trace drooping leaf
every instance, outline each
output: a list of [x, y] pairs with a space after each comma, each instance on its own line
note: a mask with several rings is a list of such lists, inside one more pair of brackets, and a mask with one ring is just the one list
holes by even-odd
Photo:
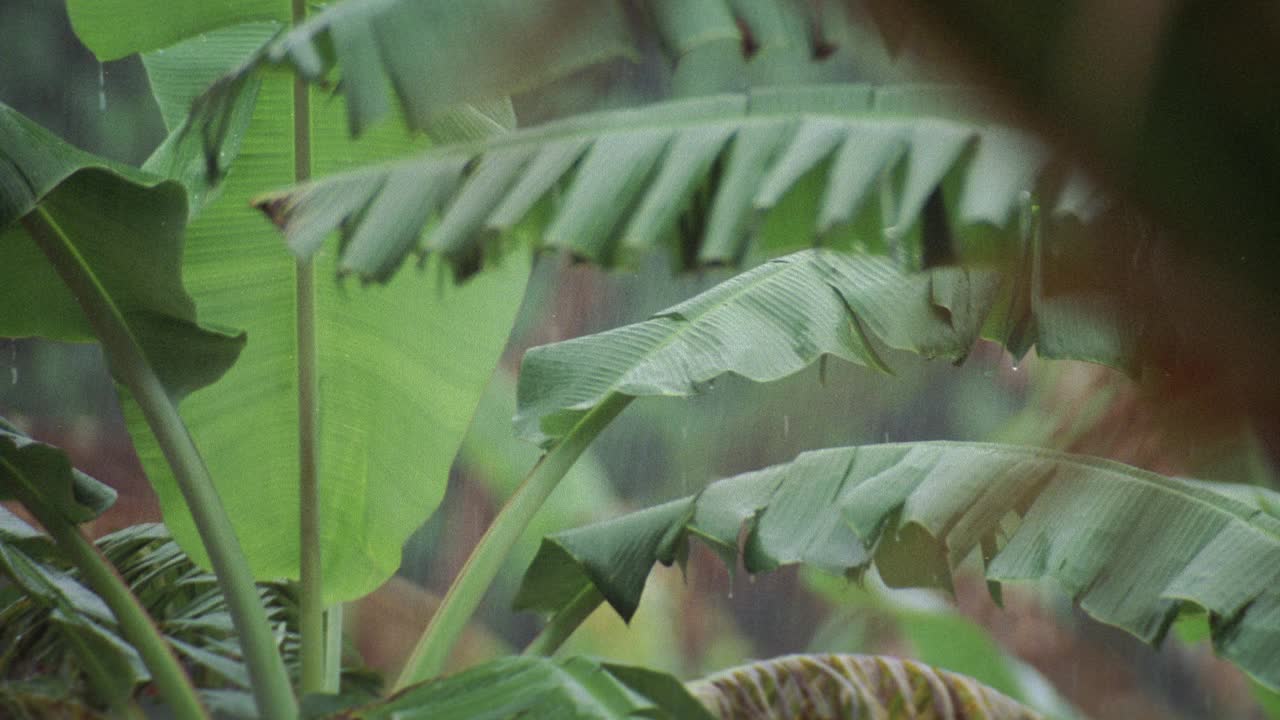
[[[983, 238], [1015, 230], [1018, 204], [1046, 167], [1047, 154], [1031, 139], [1006, 128], [973, 121], [962, 94], [951, 88], [912, 86], [874, 89], [860, 84], [770, 89], [661, 103], [638, 109], [583, 115], [478, 142], [443, 145], [417, 157], [330, 177], [257, 198], [257, 205], [283, 229], [294, 253], [308, 258], [335, 229], [342, 234], [340, 272], [385, 282], [411, 252], [442, 254], [460, 275], [470, 274], [492, 250], [491, 240], [514, 227], [536, 206], [548, 209], [543, 244], [609, 266], [677, 237], [677, 216], [703, 192], [711, 193], [704, 231], [692, 238], [694, 264], [738, 263], [749, 255], [769, 255], [822, 240], [832, 246], [883, 245], [887, 236], [913, 258], [921, 212], [930, 196], [941, 188], [959, 249], [990, 255], [989, 239], [966, 244], [968, 234]], [[788, 218], [780, 230], [768, 225], [771, 210]], [[749, 240], [762, 215], [765, 221], [758, 248]], [[417, 238], [429, 221], [433, 224], [422, 244]]]
[[[144, 169], [182, 181], [191, 196], [192, 214], [217, 197], [221, 176], [210, 168], [211, 160], [219, 168], [228, 168], [238, 154], [241, 142], [251, 120], [260, 81], [255, 75], [226, 88], [217, 99], [218, 124], [198, 129], [191, 124], [200, 111], [192, 106], [212, 81], [244, 62], [279, 30], [278, 23], [260, 22], [219, 28], [142, 56], [169, 137], [147, 158]], [[214, 112], [213, 108], [205, 107], [202, 112]]]
[[[321, 11], [265, 50], [265, 62], [288, 63], [307, 80], [319, 80], [334, 63], [341, 68], [340, 90], [346, 95], [351, 131], [361, 132], [386, 111], [388, 84], [404, 110], [410, 127], [424, 129], [439, 112], [461, 102], [488, 100], [559, 76], [579, 67], [632, 52], [621, 9], [616, 2], [568, 0], [552, 3], [529, 3], [516, 0], [480, 0], [463, 4], [406, 0], [348, 0]], [[483, 47], [486, 56], [478, 59], [475, 52]]]
[[[565, 434], [582, 417], [614, 394], [633, 396], [686, 396], [700, 393], [718, 377], [731, 373], [760, 383], [790, 376], [828, 354], [875, 369], [890, 370], [878, 353], [885, 346], [931, 358], [963, 359], [979, 336], [997, 339], [1018, 357], [1034, 344], [1042, 357], [1084, 359], [1134, 371], [1145, 362], [1144, 346], [1122, 331], [1140, 321], [1158, 323], [1158, 316], [1122, 306], [1123, 288], [1113, 286], [1114, 295], [1095, 289], [1047, 293], [1041, 281], [1026, 286], [993, 269], [942, 267], [916, 273], [902, 271], [893, 261], [873, 254], [812, 249], [771, 260], [637, 324], [532, 349], [525, 354], [518, 389], [517, 432], [526, 439], [547, 445]], [[1017, 334], [1009, 333], [1007, 319], [1017, 316], [1026, 327]], [[1074, 257], [1073, 248], [1066, 241], [1053, 249], [1061, 257]], [[1058, 278], [1076, 265], [1054, 270]]]
[[554, 612], [592, 584], [624, 618], [633, 613], [651, 565], [683, 557], [691, 534], [704, 540], [733, 567], [745, 525], [744, 562], [747, 572], [764, 572], [786, 564], [804, 563], [833, 573], [856, 574], [873, 563], [891, 586], [950, 586], [950, 570], [984, 542], [995, 541], [997, 548], [987, 563], [986, 576], [993, 582], [1052, 579], [1097, 620], [1120, 627], [1149, 643], [1159, 643], [1184, 606], [1208, 611], [1215, 650], [1269, 686], [1280, 687], [1280, 668], [1272, 653], [1279, 636], [1280, 521], [1262, 509], [1276, 501], [1270, 492], [1263, 501], [1217, 491], [1209, 484], [1165, 477], [1106, 460], [1023, 447], [970, 443], [928, 442], [833, 449], [804, 453], [793, 462], [715, 482], [698, 495], [595, 525], [546, 538], [517, 598], [518, 607]]
[[74, 524], [85, 522], [98, 516], [113, 504], [117, 495], [114, 490], [72, 467], [65, 453], [56, 447], [31, 439], [0, 417], [0, 501], [17, 499], [39, 503], [44, 511], [59, 516]]
[[731, 668], [690, 684], [691, 691], [720, 718], [750, 720], [788, 720], [792, 718], [828, 718], [832, 720], [915, 718], [935, 718], [939, 720], [1035, 720], [1042, 716], [970, 678], [908, 660], [882, 656], [840, 655], [793, 655]]
[[[83, 3], [73, 0], [68, 8], [79, 36], [104, 60], [135, 52], [156, 51], [215, 34], [222, 29], [245, 24], [272, 25], [278, 32], [234, 68], [223, 68], [224, 74], [201, 96], [192, 125], [209, 135], [207, 149], [216, 154], [222, 142], [215, 128], [226, 122], [231, 108], [228, 98], [259, 77], [264, 68], [286, 65], [308, 82], [330, 84], [344, 97], [351, 133], [363, 134], [389, 111], [389, 91], [403, 111], [407, 126], [445, 140], [477, 136], [471, 122], [510, 129], [515, 118], [506, 94], [552, 80], [583, 66], [633, 53], [622, 9], [616, 1], [559, 0], [553, 3], [529, 3], [518, 0], [474, 0], [465, 3], [413, 0], [346, 0], [323, 8], [295, 27], [280, 31], [290, 19], [290, 3], [246, 0], [227, 7], [194, 9], [180, 3], [158, 13], [152, 3], [129, 0]], [[164, 27], [169, 12], [174, 12], [173, 22]], [[336, 66], [340, 78], [329, 77]]]
[[103, 287], [170, 393], [179, 398], [218, 379], [236, 361], [246, 337], [197, 321], [195, 306], [182, 281], [183, 229], [187, 219], [187, 196], [180, 184], [78, 151], [6, 106], [0, 105], [0, 257], [0, 337], [38, 337], [83, 342], [95, 339], [83, 312], [42, 252], [17, 221], [32, 212], [42, 212], [75, 248], [76, 262]]
[[701, 95], [742, 90], [746, 83], [744, 40], [742, 31], [727, 3], [722, 0], [655, 0], [648, 3], [656, 29], [675, 65], [672, 81], [672, 92], [676, 97]]
[[515, 422], [522, 437], [547, 443], [561, 436], [587, 412], [613, 393], [635, 396], [680, 396], [694, 394], [715, 378], [729, 372], [760, 382], [792, 375], [827, 354], [874, 368], [886, 369], [875, 343], [932, 357], [963, 358], [977, 338], [999, 283], [994, 272], [944, 267], [919, 274], [903, 273], [886, 258], [810, 249], [775, 260], [733, 278], [646, 321], [607, 332], [532, 349], [524, 356], [518, 389], [519, 407]]
[[846, 82], [853, 78], [875, 75], [869, 50], [875, 39], [859, 32], [843, 3], [806, 3], [771, 0], [648, 0], [645, 4], [652, 19], [653, 28], [673, 66], [671, 83], [673, 96], [686, 97], [723, 92], [737, 92], [752, 86]]
[[442, 679], [410, 688], [392, 698], [331, 716], [331, 720], [381, 720], [431, 718], [438, 720], [505, 720], [511, 718], [562, 718], [566, 720], [617, 720], [640, 717], [698, 720], [709, 717], [704, 709], [673, 679], [653, 671], [592, 662], [578, 657], [557, 661], [533, 657], [506, 657]]
[[[355, 141], [345, 132], [343, 103], [316, 89], [310, 95], [311, 123], [295, 135], [292, 78], [279, 74], [263, 76], [235, 165], [217, 197], [187, 229], [183, 276], [201, 308], [201, 317], [246, 328], [252, 339], [239, 362], [214, 391], [190, 396], [180, 409], [206, 461], [257, 578], [267, 580], [298, 576], [298, 435], [297, 324], [314, 320], [319, 352], [321, 522], [326, 604], [361, 596], [380, 585], [398, 568], [402, 543], [440, 503], [451, 463], [480, 394], [509, 332], [527, 277], [528, 256], [514, 256], [496, 272], [464, 287], [454, 287], [442, 272], [364, 293], [326, 280], [335, 272], [331, 255], [316, 257], [315, 317], [302, 317], [295, 298], [296, 259], [280, 246], [277, 234], [247, 204], [251, 194], [293, 181], [296, 142], [310, 148], [311, 172], [320, 175], [395, 156], [427, 142], [409, 138], [402, 124], [382, 124]], [[197, 90], [187, 78], [205, 78], [247, 46], [262, 26], [230, 27], [219, 7], [186, 8], [205, 19], [209, 39], [157, 50], [146, 62], [161, 107], [180, 108]], [[194, 524], [159, 449], [133, 403], [125, 403], [126, 419], [149, 479], [157, 489], [167, 524], [186, 551], [204, 563]], [[108, 20], [83, 6], [77, 28]], [[120, 0], [105, 4], [136, 15], [146, 5]], [[464, 327], [467, 343], [448, 342]], [[200, 45], [211, 45], [220, 55], [205, 57]]]
[[[194, 123], [205, 136], [210, 168], [216, 176], [222, 165], [217, 158], [232, 105], [229, 100], [265, 66], [287, 65], [308, 81], [326, 83], [336, 66], [340, 77], [334, 85], [347, 99], [349, 127], [357, 135], [388, 111], [387, 90], [392, 90], [411, 128], [426, 130], [435, 140], [452, 141], [478, 137], [474, 125], [514, 128], [513, 108], [502, 96], [542, 84], [583, 67], [611, 59], [636, 57], [628, 24], [640, 34], [657, 36], [675, 67], [672, 85], [676, 96], [743, 90], [747, 85], [834, 82], [864, 76], [867, 57], [850, 49], [866, 43], [842, 6], [768, 1], [701, 0], [676, 3], [650, 0], [639, 13], [626, 10], [621, 2], [569, 0], [540, 4], [490, 0], [462, 4], [413, 0], [348, 0], [320, 10], [303, 23], [267, 43], [200, 97]], [[105, 23], [77, 2], [71, 6], [98, 52], [111, 49], [120, 39], [98, 37]], [[242, 12], [207, 18], [205, 24], [226, 26], [267, 17], [287, 18], [287, 10], [275, 7], [273, 12]], [[137, 3], [116, 3], [126, 16], [137, 12]], [[475, 47], [494, 48], [476, 63]], [[202, 41], [212, 34], [201, 28]]]

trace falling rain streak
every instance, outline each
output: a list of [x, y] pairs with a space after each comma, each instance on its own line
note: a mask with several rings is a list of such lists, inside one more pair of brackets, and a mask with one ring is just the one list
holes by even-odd
[[105, 87], [104, 66], [99, 62], [98, 69], [98, 75], [97, 79], [98, 85], [98, 110], [103, 113], [106, 109], [106, 100]]

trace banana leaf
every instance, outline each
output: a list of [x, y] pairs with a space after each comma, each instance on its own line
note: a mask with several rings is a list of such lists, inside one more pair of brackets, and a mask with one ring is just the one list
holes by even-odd
[[721, 719], [786, 720], [793, 718], [830, 718], [834, 720], [916, 718], [936, 718], [940, 720], [1036, 720], [1042, 716], [972, 679], [908, 660], [887, 657], [848, 655], [793, 655], [731, 668], [690, 684], [691, 691]]
[[[252, 339], [237, 364], [215, 389], [188, 397], [180, 410], [206, 460], [257, 578], [271, 580], [298, 575], [298, 324], [312, 324], [317, 340], [322, 548], [326, 603], [356, 598], [381, 585], [399, 566], [401, 544], [440, 503], [450, 466], [489, 373], [495, 365], [522, 296], [528, 263], [515, 255], [497, 272], [459, 289], [440, 273], [370, 292], [356, 293], [333, 282], [316, 281], [314, 311], [300, 308], [295, 297], [298, 265], [246, 203], [252, 194], [295, 178], [295, 151], [310, 150], [310, 171], [323, 174], [395, 155], [427, 143], [407, 137], [403, 124], [383, 124], [354, 141], [346, 134], [343, 105], [314, 88], [309, 95], [310, 122], [296, 127], [292, 83], [289, 77], [268, 74], [257, 89], [241, 87], [249, 118], [234, 166], [216, 197], [188, 227], [181, 271], [205, 319], [245, 328]], [[262, 23], [288, 17], [289, 2], [268, 2], [166, 6], [119, 0], [71, 5], [73, 24], [100, 57], [151, 49], [144, 61], [171, 131], [179, 132], [185, 122], [176, 111], [204, 89], [194, 85], [236, 64], [263, 34]], [[205, 560], [191, 518], [159, 450], [131, 402], [124, 409], [134, 441], [175, 538], [199, 563]], [[158, 20], [172, 10], [175, 18], [161, 39], [138, 29], [164, 27]], [[332, 274], [332, 257], [317, 257], [314, 272], [322, 278]], [[465, 318], [468, 343], [448, 342]]]
[[1271, 688], [1280, 687], [1280, 670], [1272, 651], [1280, 635], [1280, 520], [1267, 509], [1276, 507], [1276, 493], [1258, 488], [1219, 490], [1217, 485], [1167, 477], [1106, 460], [1024, 447], [977, 443], [923, 442], [839, 448], [803, 453], [792, 462], [717, 481], [697, 495], [547, 538], [525, 577], [516, 607], [554, 612], [592, 586], [625, 618], [633, 614], [653, 563], [670, 564], [686, 556], [691, 537], [705, 541], [733, 568], [739, 554], [749, 573], [767, 572], [784, 565], [803, 563], [831, 573], [856, 576], [874, 564], [889, 586], [951, 587], [951, 569], [980, 550], [990, 582], [1052, 580], [1094, 618], [1158, 645], [1182, 610], [1207, 612], [1214, 649]]
[[[1047, 152], [1032, 138], [980, 118], [976, 101], [955, 87], [822, 85], [768, 88], [665, 102], [634, 109], [587, 114], [475, 142], [449, 143], [414, 157], [337, 175], [258, 197], [254, 202], [283, 229], [291, 249], [302, 258], [313, 255], [331, 232], [341, 233], [339, 273], [385, 282], [412, 253], [440, 255], [464, 278], [501, 253], [500, 241], [523, 221], [544, 229], [536, 242], [606, 266], [622, 264], [665, 243], [689, 266], [741, 263], [749, 257], [768, 257], [818, 242], [835, 247], [860, 246], [894, 254], [908, 267], [925, 265], [926, 255], [998, 258], [1017, 248], [1020, 208], [1051, 167]], [[1090, 220], [1107, 207], [1082, 180], [1045, 184], [1041, 202], [1050, 218], [1062, 214]]]

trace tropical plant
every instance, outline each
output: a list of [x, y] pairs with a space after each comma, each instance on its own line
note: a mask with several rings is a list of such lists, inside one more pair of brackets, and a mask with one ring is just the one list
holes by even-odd
[[[692, 537], [752, 575], [798, 564], [853, 578], [874, 572], [891, 586], [953, 588], [953, 571], [975, 555], [997, 603], [1004, 583], [1053, 578], [1089, 615], [1157, 645], [1180, 619], [1206, 617], [1214, 649], [1268, 688], [1279, 689], [1278, 500], [1269, 490], [1168, 477], [1102, 459], [1012, 444], [930, 442], [830, 448], [713, 483], [690, 496], [545, 537], [523, 578], [515, 604], [549, 617], [526, 651], [442, 677], [454, 645], [540, 508], [595, 439], [636, 397], [697, 395], [728, 374], [764, 384], [837, 359], [891, 374], [900, 352], [961, 363], [983, 337], [1022, 355], [1101, 362], [1137, 375], [1166, 370], [1186, 331], [1151, 303], [1145, 259], [1162, 257], [1162, 234], [1069, 158], [1024, 130], [989, 96], [947, 85], [854, 82], [858, 48], [874, 41], [858, 6], [773, 0], [574, 2], [347, 0], [314, 10], [303, 0], [247, 0], [210, 4], [68, 0], [76, 33], [103, 60], [140, 53], [169, 136], [140, 169], [81, 152], [5, 106], [0, 113], [0, 335], [102, 343], [138, 455], [162, 503], [166, 528], [138, 527], [91, 542], [78, 527], [112, 502], [110, 489], [73, 469], [63, 453], [0, 423], [0, 498], [18, 501], [43, 529], [0, 513], [0, 614], [5, 707], [28, 714], [75, 712], [141, 716], [138, 687], [151, 682], [175, 717], [208, 718], [209, 710], [260, 717], [1036, 717], [1035, 712], [977, 681], [907, 660], [839, 655], [796, 656], [742, 666], [687, 685], [660, 670], [554, 654], [601, 603], [630, 620], [655, 563], [686, 563]], [[461, 568], [388, 695], [344, 659], [341, 604], [372, 592], [396, 571], [405, 540], [439, 505], [454, 456], [510, 332], [535, 255], [554, 250], [609, 268], [664, 250], [681, 269], [733, 266], [741, 273], [642, 322], [533, 349], [524, 356], [516, 390], [515, 433], [543, 450]], [[647, 63], [668, 97], [636, 107], [603, 107], [518, 129], [512, 96], [537, 88], [544, 99], [602, 61]], [[1114, 243], [1117, 227], [1137, 238]]]

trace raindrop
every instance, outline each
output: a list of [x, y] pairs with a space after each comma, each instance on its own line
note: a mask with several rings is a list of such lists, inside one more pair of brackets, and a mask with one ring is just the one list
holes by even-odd
[[784, 415], [783, 422], [783, 434], [784, 438], [789, 437], [789, 415]]
[[748, 582], [753, 585], [756, 581], [756, 575], [752, 573], [751, 573], [747, 576], [748, 578]]
[[17, 385], [18, 381], [17, 352], [17, 343], [10, 341], [10, 376], [12, 385]]
[[727, 596], [728, 600], [733, 601], [734, 597], [732, 582], [729, 586]]
[[98, 73], [98, 108], [100, 112], [105, 111], [106, 107], [105, 82], [103, 65], [99, 62]]

